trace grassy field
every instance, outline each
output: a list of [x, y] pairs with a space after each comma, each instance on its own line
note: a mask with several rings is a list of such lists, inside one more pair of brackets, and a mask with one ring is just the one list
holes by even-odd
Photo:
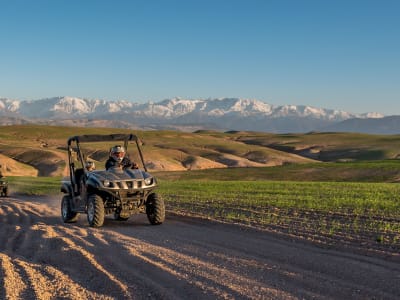
[[281, 166], [248, 168], [213, 169], [170, 172], [152, 172], [158, 177], [171, 180], [206, 180], [213, 179], [235, 181], [235, 180], [256, 181], [262, 180], [297, 181], [314, 181], [359, 182], [400, 182], [400, 160], [383, 160], [381, 161], [368, 161], [337, 163], [330, 163], [286, 164]]
[[181, 181], [161, 180], [160, 192], [164, 197], [169, 208], [180, 213], [199, 215], [203, 217], [251, 225], [262, 228], [272, 228], [280, 232], [283, 231], [289, 234], [328, 239], [354, 240], [362, 236], [368, 242], [400, 247], [400, 203], [399, 199], [400, 189], [399, 184], [383, 183], [318, 182], [275, 181], [195, 181], [191, 180]]
[[39, 196], [50, 195], [56, 195], [60, 193], [61, 181], [62, 177], [32, 177], [16, 176], [6, 177], [9, 184], [9, 194], [15, 194], [35, 195]]

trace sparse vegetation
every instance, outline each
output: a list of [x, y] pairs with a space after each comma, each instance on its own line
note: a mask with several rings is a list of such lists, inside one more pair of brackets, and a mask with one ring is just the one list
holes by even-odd
[[235, 134], [233, 136], [236, 140], [247, 144], [260, 145], [308, 157], [322, 161], [351, 161], [374, 160], [395, 159], [400, 157], [400, 135], [379, 135], [352, 133], [323, 133], [316, 132], [307, 134], [267, 134], [263, 133]]

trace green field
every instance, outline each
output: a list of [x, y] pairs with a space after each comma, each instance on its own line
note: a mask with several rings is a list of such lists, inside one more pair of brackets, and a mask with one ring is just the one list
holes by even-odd
[[274, 228], [279, 231], [299, 235], [334, 237], [350, 238], [354, 239], [359, 236], [363, 236], [372, 243], [384, 243], [396, 247], [400, 246], [400, 203], [399, 199], [400, 189], [399, 184], [381, 183], [317, 182], [271, 181], [168, 181], [161, 181], [160, 193], [165, 197], [169, 209], [185, 214], [193, 214], [208, 218], [246, 224], [262, 228]]
[[265, 167], [258, 167], [219, 169], [214, 169], [170, 172], [152, 172], [159, 177], [172, 180], [184, 179], [197, 180], [204, 180], [213, 179], [234, 181], [235, 180], [255, 181], [264, 180], [287, 181], [321, 181], [350, 182], [400, 182], [400, 160], [383, 160], [381, 161], [368, 161], [337, 163], [330, 162], [320, 163], [296, 164], [286, 164], [281, 166]]
[[36, 196], [52, 195], [56, 195], [60, 193], [61, 181], [62, 177], [30, 177], [16, 176], [6, 177], [9, 184], [9, 192], [12, 197], [12, 194], [20, 194]]

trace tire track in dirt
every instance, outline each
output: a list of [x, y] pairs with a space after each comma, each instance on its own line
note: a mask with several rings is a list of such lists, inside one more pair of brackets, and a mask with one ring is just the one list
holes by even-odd
[[[2, 262], [4, 277], [4, 299], [10, 296], [11, 299], [50, 299], [61, 297], [69, 299], [108, 299], [114, 299], [113, 294], [117, 291], [116, 295], [122, 296], [126, 299], [131, 298], [126, 287], [111, 274], [104, 269], [89, 252], [75, 243], [73, 232], [65, 232], [64, 227], [54, 209], [50, 209], [43, 205], [13, 199], [3, 201], [0, 218], [3, 234], [4, 243], [0, 247], [2, 253]], [[83, 269], [82, 275], [85, 281], [95, 280], [104, 284], [108, 288], [103, 296], [99, 291], [106, 290], [101, 286], [92, 285], [95, 289], [91, 291], [86, 287], [78, 284], [61, 270], [66, 266], [75, 270]], [[15, 285], [20, 286], [20, 290], [13, 289]], [[9, 282], [16, 282], [10, 289]], [[113, 292], [108, 296], [110, 285]], [[63, 230], [58, 230], [59, 226]]]
[[[238, 272], [232, 272], [227, 268], [213, 263], [209, 263], [208, 260], [197, 258], [197, 254], [193, 253], [191, 255], [182, 253], [176, 249], [169, 249], [163, 246], [159, 246], [131, 237], [124, 236], [116, 233], [111, 233], [110, 237], [114, 245], [118, 241], [121, 246], [117, 253], [125, 255], [124, 261], [138, 260], [135, 264], [140, 264], [141, 268], [135, 274], [137, 278], [143, 278], [142, 270], [146, 269], [147, 276], [147, 281], [156, 286], [151, 289], [155, 290], [159, 289], [159, 294], [172, 299], [181, 298], [185, 298], [185, 294], [180, 294], [178, 289], [171, 289], [169, 290], [159, 286], [158, 282], [165, 282], [168, 276], [168, 286], [173, 287], [177, 281], [183, 283], [183, 289], [187, 294], [187, 291], [192, 289], [195, 296], [195, 290], [199, 290], [203, 293], [211, 295], [218, 298], [239, 298], [243, 295], [248, 295], [252, 294], [267, 296], [284, 295], [284, 293], [273, 288], [267, 287], [264, 283], [250, 277], [243, 276]], [[290, 294], [285, 294], [285, 299], [292, 299]], [[119, 268], [123, 269], [125, 267], [120, 264]]]
[[395, 299], [400, 297], [400, 264], [393, 260], [318, 247], [308, 243], [281, 237], [270, 233], [241, 226], [225, 224], [201, 219], [168, 214], [166, 222], [160, 226], [150, 226], [145, 215], [134, 216], [126, 222], [120, 222], [107, 218], [102, 228], [88, 228], [86, 215], [80, 215], [76, 224], [63, 224], [60, 217], [60, 198], [29, 197], [0, 198], [0, 299], [247, 299]]
[[0, 278], [3, 278], [3, 290], [1, 291], [0, 298], [3, 299], [22, 299], [22, 293], [27, 287], [23, 279], [20, 275], [15, 266], [12, 259], [8, 256], [0, 252], [0, 263], [1, 267], [0, 274]]

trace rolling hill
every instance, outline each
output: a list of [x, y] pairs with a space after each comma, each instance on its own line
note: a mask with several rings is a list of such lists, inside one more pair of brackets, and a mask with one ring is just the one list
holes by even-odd
[[[254, 132], [232, 131], [226, 132], [206, 131], [202, 130], [190, 133], [177, 131], [134, 131], [140, 138], [147, 168], [153, 172], [237, 168], [254, 168], [328, 162], [350, 162], [378, 160], [397, 160], [400, 156], [400, 135], [375, 135], [348, 133], [320, 133], [316, 132], [307, 134], [273, 134]], [[131, 133], [133, 130], [110, 128], [89, 128], [31, 125], [0, 126], [0, 163], [2, 167], [2, 172], [10, 176], [63, 176], [67, 174], [66, 165], [66, 140], [73, 135], [94, 134]], [[88, 145], [85, 149], [86, 155], [97, 162], [97, 167], [101, 168], [108, 155], [109, 145]]]
[[[312, 159], [262, 146], [248, 144], [232, 139], [232, 136], [210, 132], [189, 133], [174, 131], [140, 131], [135, 132], [141, 139], [148, 169], [152, 171], [166, 171], [189, 170], [212, 168], [251, 167], [271, 166], [292, 163], [304, 163], [313, 161]], [[24, 173], [20, 164], [29, 166], [37, 170], [38, 176], [61, 176], [67, 174], [66, 165], [66, 143], [68, 138], [75, 135], [94, 134], [131, 133], [132, 130], [109, 128], [94, 128], [60, 127], [33, 125], [18, 125], [14, 126], [0, 126], [0, 154], [8, 160], [2, 159], [0, 163], [5, 173], [11, 175], [20, 175]], [[97, 145], [87, 144], [85, 149], [87, 156], [96, 161], [99, 167], [103, 165], [108, 156], [108, 150], [111, 145]], [[132, 157], [135, 161], [138, 158]]]

